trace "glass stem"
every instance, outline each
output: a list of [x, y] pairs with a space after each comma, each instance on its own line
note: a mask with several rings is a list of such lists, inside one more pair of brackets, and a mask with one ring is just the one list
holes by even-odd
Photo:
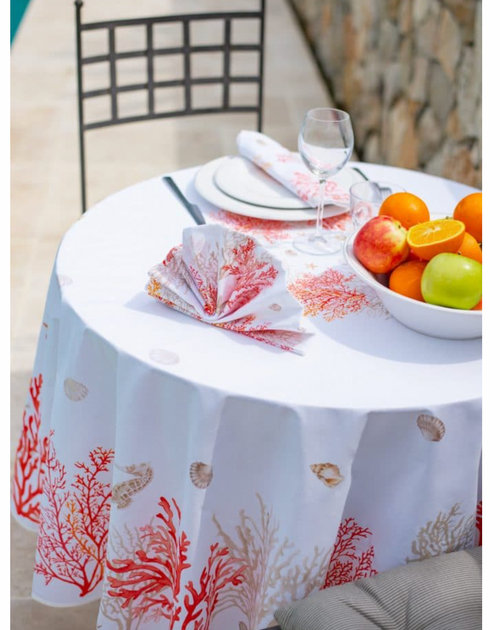
[[318, 208], [317, 212], [316, 225], [315, 238], [319, 238], [322, 237], [323, 226], [324, 204], [325, 187], [326, 181], [325, 179], [320, 179], [319, 184], [319, 197]]

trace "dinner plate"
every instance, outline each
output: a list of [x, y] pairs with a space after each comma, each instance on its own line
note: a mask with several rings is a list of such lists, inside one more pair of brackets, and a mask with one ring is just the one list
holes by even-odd
[[240, 156], [229, 156], [221, 164], [217, 170], [214, 177], [216, 185], [226, 194], [241, 201], [255, 205], [285, 209], [311, 209], [311, 205], [303, 201], [262, 169], [258, 167], [249, 160]]
[[[198, 193], [206, 200], [212, 204], [226, 211], [245, 216], [267, 220], [296, 221], [307, 221], [316, 218], [316, 208], [281, 209], [274, 207], [262, 206], [245, 202], [230, 196], [223, 192], [215, 183], [215, 175], [220, 166], [230, 158], [226, 156], [209, 162], [198, 170], [195, 180], [195, 187]], [[347, 207], [336, 205], [325, 206], [325, 218], [345, 213]], [[345, 169], [352, 173], [353, 181], [359, 181], [363, 178], [351, 169]]]
[[[229, 156], [215, 172], [215, 184], [227, 195], [244, 202], [269, 208], [292, 209], [311, 209], [311, 205], [303, 201], [270, 175], [247, 159], [241, 156]], [[359, 180], [359, 174], [347, 167], [331, 179], [337, 182], [341, 188], [348, 191], [351, 185]]]

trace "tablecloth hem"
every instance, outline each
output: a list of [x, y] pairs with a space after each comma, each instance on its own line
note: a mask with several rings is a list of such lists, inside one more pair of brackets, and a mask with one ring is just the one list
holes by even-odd
[[45, 600], [32, 592], [31, 596], [33, 600], [43, 605], [47, 606], [51, 608], [78, 608], [88, 604], [92, 603], [101, 599], [103, 594], [98, 594], [96, 597], [88, 598], [81, 602], [71, 603], [66, 604], [60, 603], [56, 603]]

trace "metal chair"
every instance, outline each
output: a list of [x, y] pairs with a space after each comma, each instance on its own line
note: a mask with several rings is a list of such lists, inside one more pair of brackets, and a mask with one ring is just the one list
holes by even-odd
[[[260, 9], [255, 11], [237, 11], [189, 14], [115, 20], [90, 23], [82, 23], [83, 0], [76, 0], [77, 74], [82, 213], [86, 212], [85, 152], [84, 133], [90, 130], [115, 125], [157, 119], [218, 113], [257, 113], [257, 129], [262, 129], [265, 4], [265, 0], [260, 0]], [[224, 29], [224, 39], [221, 45], [191, 45], [190, 24], [198, 21], [222, 21]], [[191, 77], [191, 54], [219, 52], [223, 54], [223, 71], [221, 77]], [[117, 61], [130, 58], [145, 57], [147, 63], [146, 82], [128, 85], [117, 85]], [[163, 55], [182, 55], [184, 75], [182, 79], [166, 81], [155, 81], [153, 58]], [[116, 35], [118, 28], [143, 26], [146, 33], [146, 49], [123, 52], [116, 51]], [[170, 48], [155, 48], [153, 37], [153, 27], [158, 24], [181, 23], [184, 45]], [[147, 114], [120, 116], [117, 94], [134, 91], [147, 90]], [[222, 83], [222, 102], [220, 106], [197, 108], [192, 106], [192, 86]], [[83, 66], [103, 62], [109, 63], [109, 87], [87, 91], [83, 90]], [[182, 87], [184, 92], [184, 108], [161, 113], [155, 109], [155, 89]], [[254, 51], [258, 53], [258, 71], [256, 75], [235, 76], [231, 75], [231, 52]], [[232, 26], [233, 20], [259, 20], [259, 42], [254, 44], [238, 44], [232, 42]], [[82, 56], [82, 32], [107, 30], [108, 54]], [[84, 100], [109, 95], [111, 116], [107, 119], [85, 123], [84, 118]], [[253, 83], [258, 85], [257, 104], [231, 106], [230, 101], [231, 84]]]

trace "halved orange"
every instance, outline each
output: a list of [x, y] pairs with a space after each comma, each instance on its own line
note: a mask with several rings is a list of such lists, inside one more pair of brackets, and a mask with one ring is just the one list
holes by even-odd
[[462, 244], [465, 233], [465, 224], [460, 221], [452, 219], [439, 219], [420, 223], [410, 228], [407, 235], [407, 241], [414, 254], [420, 258], [429, 261], [435, 256], [441, 253], [456, 253]]

